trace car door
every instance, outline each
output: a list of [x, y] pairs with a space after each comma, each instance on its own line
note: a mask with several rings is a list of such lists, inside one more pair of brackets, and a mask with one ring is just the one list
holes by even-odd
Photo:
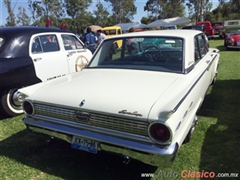
[[66, 60], [66, 56], [58, 36], [54, 33], [45, 33], [41, 34], [33, 35], [30, 41], [29, 54], [33, 61], [33, 62], [35, 68], [36, 76], [43, 81], [54, 79], [64, 76], [68, 74], [69, 74], [68, 63]]
[[212, 77], [212, 71], [210, 70], [213, 59], [213, 58], [210, 52], [209, 53], [208, 43], [204, 34], [201, 34], [195, 37], [195, 62], [196, 70], [199, 71], [199, 78], [200, 76], [199, 82], [200, 86], [204, 89], [207, 89], [211, 81]]
[[90, 60], [92, 56], [92, 55], [91, 51], [84, 47], [83, 43], [74, 35], [70, 34], [61, 34], [61, 40], [64, 46], [65, 57], [66, 57], [68, 65], [68, 69], [69, 73], [77, 72], [83, 69], [85, 66]]

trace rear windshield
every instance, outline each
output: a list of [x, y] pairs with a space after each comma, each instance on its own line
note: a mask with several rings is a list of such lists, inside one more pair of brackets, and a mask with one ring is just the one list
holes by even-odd
[[[89, 64], [87, 68], [110, 68], [131, 69], [152, 70], [156, 71], [181, 73], [183, 65], [183, 40], [179, 38], [171, 37], [137, 37], [135, 38], [123, 38], [113, 39], [105, 41], [98, 50], [91, 62]], [[116, 43], [120, 44], [120, 47], [116, 48]]]

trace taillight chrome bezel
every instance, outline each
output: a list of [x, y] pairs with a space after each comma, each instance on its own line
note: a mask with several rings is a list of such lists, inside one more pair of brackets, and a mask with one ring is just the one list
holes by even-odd
[[[24, 113], [28, 116], [33, 116], [35, 112], [35, 111], [33, 103], [29, 100], [24, 100], [22, 105]], [[32, 107], [31, 108], [31, 110], [28, 110], [26, 106]]]
[[[158, 121], [151, 123], [148, 128], [148, 134], [151, 140], [156, 143], [162, 145], [169, 145], [171, 143], [172, 137], [172, 131], [170, 127], [166, 124]], [[153, 137], [151, 129], [155, 126], [157, 125], [160, 125], [165, 127], [168, 131], [169, 135], [168, 139], [164, 140], [159, 140]]]

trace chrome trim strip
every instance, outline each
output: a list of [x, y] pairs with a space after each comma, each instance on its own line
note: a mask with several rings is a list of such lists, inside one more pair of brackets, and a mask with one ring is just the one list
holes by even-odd
[[203, 72], [193, 84], [191, 87], [183, 97], [174, 108], [172, 111], [173, 113], [177, 111], [177, 110], [186, 98], [190, 93], [192, 90], [194, 88], [201, 78], [205, 73], [205, 72], [209, 70], [211, 65], [212, 65], [214, 60], [216, 59], [217, 55], [218, 54], [216, 54], [211, 63], [209, 63], [207, 67]]
[[185, 69], [184, 70], [184, 74], [188, 74], [193, 68], [194, 70], [195, 65], [193, 63], [192, 65]]

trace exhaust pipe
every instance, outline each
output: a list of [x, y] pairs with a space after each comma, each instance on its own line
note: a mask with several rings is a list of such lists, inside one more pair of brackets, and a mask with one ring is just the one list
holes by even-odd
[[130, 162], [130, 158], [127, 156], [122, 157], [125, 159], [121, 162], [124, 163], [126, 165]]

